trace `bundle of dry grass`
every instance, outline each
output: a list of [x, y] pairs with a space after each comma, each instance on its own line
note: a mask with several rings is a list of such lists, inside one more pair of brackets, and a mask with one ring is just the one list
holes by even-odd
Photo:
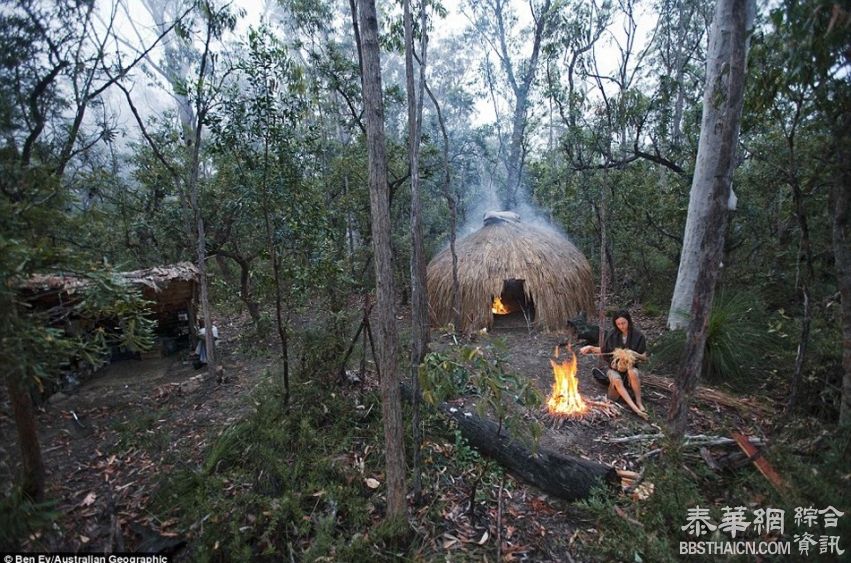
[[[462, 239], [456, 245], [461, 302], [461, 327], [457, 327], [461, 332], [470, 333], [493, 325], [491, 306], [494, 297], [502, 294], [506, 280], [522, 280], [526, 298], [534, 303], [536, 329], [557, 330], [563, 328], [566, 320], [583, 311], [591, 311], [593, 306], [593, 284], [590, 264], [581, 252], [566, 238], [555, 231], [514, 220], [506, 220], [491, 214], [481, 229]], [[435, 256], [427, 268], [427, 281], [431, 321], [436, 326], [452, 323], [452, 260], [448, 247]]]
[[632, 350], [624, 348], [615, 348], [612, 353], [613, 358], [611, 362], [611, 367], [617, 371], [621, 372], [625, 372], [634, 367], [636, 363], [647, 359], [646, 354], [640, 354]]
[[[695, 399], [706, 402], [713, 403], [738, 410], [742, 412], [753, 412], [767, 416], [773, 412], [773, 408], [768, 404], [760, 402], [752, 398], [738, 398], [716, 389], [702, 386], [698, 386], [695, 390], [693, 395]], [[642, 385], [656, 389], [665, 391], [669, 393], [673, 393], [675, 385], [674, 380], [666, 377], [648, 374], [642, 374], [641, 379]]]

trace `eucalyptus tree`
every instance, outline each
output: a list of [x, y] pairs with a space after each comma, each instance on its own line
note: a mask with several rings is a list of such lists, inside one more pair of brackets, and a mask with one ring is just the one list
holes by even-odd
[[[799, 239], [802, 275], [794, 290], [801, 289], [804, 302], [802, 329], [790, 401], [794, 399], [807, 339], [807, 306], [805, 298], [812, 288], [799, 285], [808, 282], [814, 287], [811, 269], [821, 278], [817, 256], [826, 254], [811, 247], [820, 243], [821, 236], [807, 236], [819, 217], [828, 217], [834, 274], [828, 293], [838, 292], [840, 298], [839, 331], [842, 379], [839, 406], [840, 424], [851, 424], [851, 249], [851, 156], [849, 152], [851, 125], [851, 59], [848, 48], [848, 32], [851, 27], [851, 11], [839, 3], [817, 0], [798, 2], [784, 0], [770, 9], [768, 22], [769, 28], [757, 50], [762, 64], [753, 93], [755, 97], [754, 109], [769, 114], [775, 127], [781, 131], [783, 143], [768, 158], [782, 159], [772, 170], [780, 170], [782, 183], [789, 188]], [[815, 195], [826, 208], [826, 214], [807, 212]]]
[[[96, 17], [94, 3], [64, 2], [45, 3], [26, 0], [0, 3], [0, 131], [4, 143], [0, 156], [4, 173], [0, 179], [0, 212], [4, 218], [0, 232], [0, 324], [2, 371], [12, 404], [23, 467], [22, 490], [35, 499], [44, 495], [44, 468], [39, 446], [30, 388], [57, 374], [61, 365], [83, 356], [95, 363], [105, 342], [95, 334], [73, 335], [55, 325], [67, 325], [71, 315], [93, 316], [99, 313], [124, 315], [131, 321], [127, 326], [145, 327], [139, 318], [144, 308], [125, 288], [91, 271], [97, 267], [70, 241], [71, 203], [77, 195], [69, 190], [65, 176], [93, 146], [113, 133], [107, 128], [88, 125], [87, 115], [108, 89], [142, 59], [162, 37], [155, 37], [141, 47], [142, 55], [125, 60], [115, 51], [114, 10], [102, 21]], [[58, 271], [73, 272], [83, 278], [98, 278], [99, 283], [88, 284], [83, 299], [60, 309], [60, 314], [53, 318], [35, 311], [20, 293], [21, 285], [34, 274]], [[135, 336], [128, 329], [122, 338], [130, 339]], [[99, 295], [98, 288], [109, 290]]]
[[429, 337], [429, 324], [426, 289], [426, 267], [423, 241], [420, 175], [419, 171], [422, 117], [427, 55], [427, 37], [425, 0], [421, 0], [420, 12], [419, 87], [415, 89], [414, 64], [414, 27], [410, 0], [403, 0], [404, 22], [404, 41], [408, 119], [409, 155], [411, 183], [411, 236], [412, 248], [410, 265], [412, 320], [412, 336], [410, 370], [414, 399], [412, 423], [414, 447], [414, 478], [413, 487], [415, 498], [420, 496], [420, 452], [419, 369], [426, 355]]
[[381, 377], [382, 410], [384, 427], [387, 493], [387, 513], [390, 518], [403, 518], [406, 513], [405, 464], [401, 400], [397, 369], [398, 342], [395, 322], [395, 289], [390, 238], [390, 217], [384, 125], [384, 110], [377, 17], [374, 0], [359, 0], [357, 7], [357, 20], [361, 36], [360, 46], [364, 113], [368, 147], [370, 201], [377, 295], [379, 365]]
[[[518, 205], [518, 196], [527, 150], [529, 115], [532, 105], [532, 90], [538, 70], [544, 39], [550, 32], [560, 5], [549, 0], [529, 3], [531, 25], [527, 28], [519, 24], [518, 16], [508, 0], [470, 0], [469, 6], [476, 31], [486, 49], [496, 58], [500, 73], [511, 94], [508, 133], [503, 132], [499, 119], [498, 100], [501, 87], [497, 83], [493, 66], [486, 60], [484, 70], [497, 113], [501, 159], [505, 169], [505, 206], [512, 210]], [[522, 52], [525, 44], [531, 44], [528, 54]]]
[[[165, 50], [163, 67], [157, 67], [175, 96], [184, 150], [183, 159], [170, 161], [148, 132], [127, 85], [120, 85], [143, 136], [154, 153], [168, 171], [175, 185], [179, 186], [192, 215], [189, 224], [193, 224], [196, 259], [199, 274], [200, 300], [205, 326], [212, 326], [207, 273], [206, 227], [200, 204], [203, 131], [225, 78], [224, 73], [217, 73], [218, 56], [215, 50], [218, 42], [235, 27], [238, 17], [228, 6], [218, 7], [211, 0], [194, 0], [188, 3], [177, 0], [149, 0], [147, 5], [155, 22], [163, 15], [170, 13], [165, 6], [190, 7], [193, 17], [181, 26], [181, 35]], [[212, 332], [208, 330], [205, 334], [208, 372], [211, 377], [218, 377], [217, 360]]]
[[743, 104], [747, 47], [755, 15], [754, 1], [719, 0], [716, 5], [708, 55], [701, 135], [691, 193], [682, 254], [671, 312], [682, 310], [684, 303], [690, 314], [686, 341], [668, 417], [668, 433], [679, 442], [685, 433], [690, 399], [699, 379], [708, 331], [708, 320], [719, 272], [724, 244], [736, 150]]
[[[290, 394], [289, 340], [292, 314], [301, 300], [328, 282], [335, 274], [329, 260], [328, 248], [332, 245], [324, 196], [310, 172], [320, 167], [309, 163], [317, 157], [311, 153], [319, 148], [315, 133], [303, 125], [310, 106], [307, 100], [303, 70], [291, 57], [289, 51], [267, 26], [248, 31], [246, 44], [234, 60], [232, 78], [225, 102], [216, 111], [213, 125], [215, 152], [221, 157], [219, 174], [226, 177], [224, 190], [239, 201], [239, 214], [226, 246], [234, 253], [258, 255], [266, 259], [270, 267], [276, 326], [281, 347], [282, 381], [286, 401]], [[257, 224], [263, 225], [257, 237]]]
[[699, 86], [703, 81], [703, 62], [705, 58], [706, 36], [711, 19], [710, 4], [695, 0], [656, 0], [655, 10], [658, 15], [656, 36], [653, 47], [654, 68], [658, 69], [658, 88], [657, 101], [659, 114], [655, 130], [649, 132], [653, 135], [653, 145], [663, 151], [671, 151], [671, 160], [677, 160], [678, 153], [683, 149], [685, 121], [688, 108], [698, 106], [700, 93]]

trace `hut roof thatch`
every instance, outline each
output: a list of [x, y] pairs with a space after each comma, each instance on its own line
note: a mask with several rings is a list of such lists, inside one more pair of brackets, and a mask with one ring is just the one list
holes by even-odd
[[[162, 308], [192, 299], [194, 287], [198, 280], [199, 273], [195, 265], [190, 262], [181, 262], [176, 264], [120, 273], [117, 275], [127, 283], [140, 286], [144, 297], [156, 303], [156, 308]], [[70, 295], [90, 283], [86, 278], [70, 274], [39, 274], [32, 276], [19, 285], [29, 300], [36, 302], [42, 301], [51, 302], [61, 294]]]
[[[456, 243], [458, 262], [458, 275], [461, 297], [461, 331], [469, 333], [493, 325], [491, 306], [494, 297], [501, 294], [506, 280], [523, 280], [523, 288], [527, 298], [534, 302], [536, 327], [545, 330], [557, 330], [564, 327], [567, 320], [582, 311], [591, 312], [593, 305], [593, 284], [591, 267], [584, 255], [564, 236], [554, 230], [521, 222], [518, 217], [501, 217], [497, 214], [488, 214], [482, 228]], [[427, 268], [427, 282], [431, 321], [438, 326], [452, 322], [452, 260], [450, 250], [446, 248], [435, 256]]]

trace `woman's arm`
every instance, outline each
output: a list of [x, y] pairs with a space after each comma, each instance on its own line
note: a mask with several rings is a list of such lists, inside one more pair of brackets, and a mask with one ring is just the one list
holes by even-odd
[[640, 354], [645, 354], [646, 350], [646, 339], [643, 333], [639, 333], [634, 346], [632, 349], [636, 352]]

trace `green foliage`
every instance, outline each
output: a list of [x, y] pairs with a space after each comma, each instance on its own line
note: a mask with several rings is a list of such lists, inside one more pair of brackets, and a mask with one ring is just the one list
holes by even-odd
[[[376, 549], [408, 549], [410, 537], [400, 544], [397, 530], [373, 527], [378, 500], [373, 491], [364, 484], [365, 477], [382, 474], [383, 458], [363, 446], [382, 442], [380, 419], [370, 414], [379, 409], [377, 396], [368, 393], [358, 400], [367, 408], [360, 409], [349, 399], [314, 381], [305, 381], [294, 395], [288, 413], [281, 409], [281, 390], [268, 378], [251, 397], [256, 409], [240, 421], [224, 429], [210, 446], [200, 467], [183, 469], [167, 476], [154, 498], [154, 509], [159, 515], [177, 514], [192, 536], [192, 559], [200, 561], [221, 560], [246, 560], [265, 557], [305, 560], [314, 560], [324, 557], [340, 560], [357, 560], [376, 555]], [[191, 526], [203, 520], [204, 526]]]
[[[742, 384], [749, 380], [754, 383], [762, 383], [766, 376], [777, 373], [778, 365], [767, 360], [781, 351], [788, 338], [782, 329], [782, 325], [775, 322], [766, 314], [758, 297], [754, 294], [741, 291], [722, 291], [716, 297], [708, 322], [708, 330], [702, 377], [709, 381]], [[667, 332], [653, 344], [651, 357], [656, 368], [674, 372], [678, 367], [685, 341], [685, 330]]]
[[[716, 523], [721, 520], [723, 507], [775, 508], [785, 510], [785, 531], [781, 541], [791, 541], [797, 529], [794, 524], [795, 509], [799, 507], [822, 509], [832, 506], [846, 513], [846, 517], [839, 518], [837, 528], [824, 529], [822, 522], [807, 531], [817, 538], [822, 534], [846, 537], [851, 533], [851, 521], [847, 518], [847, 509], [851, 504], [851, 492], [846, 485], [848, 469], [851, 458], [851, 433], [847, 428], [826, 429], [812, 419], [790, 422], [775, 434], [764, 454], [788, 484], [788, 490], [779, 492], [751, 465], [731, 473], [713, 474], [699, 457], [666, 444], [663, 456], [645, 465], [645, 482], [654, 484], [654, 491], [648, 498], [638, 502], [601, 490], [579, 505], [593, 517], [598, 533], [587, 548], [593, 557], [624, 561], [680, 561], [679, 542], [690, 539], [680, 528], [686, 522], [687, 510], [697, 506], [709, 509], [710, 518]], [[708, 536], [708, 541], [730, 541], [728, 535]], [[628, 517], [641, 522], [641, 527], [616, 514], [616, 508]], [[747, 530], [745, 541], [756, 539], [752, 530]], [[821, 560], [836, 560], [834, 555]], [[797, 553], [794, 543], [791, 553]]]
[[800, 406], [803, 412], [826, 421], [833, 421], [837, 420], [840, 407], [843, 370], [842, 365], [842, 341], [837, 336], [840, 332], [839, 312], [835, 306], [814, 318], [810, 330], [810, 338], [800, 394]]
[[[0, 349], [0, 360], [5, 364], [7, 377], [17, 377], [34, 384], [41, 390], [46, 382], [57, 376], [62, 367], [73, 362], [81, 362], [97, 368], [104, 364], [109, 345], [116, 345], [139, 351], [150, 349], [153, 344], [154, 321], [147, 317], [149, 303], [142, 299], [139, 288], [130, 287], [112, 272], [91, 271], [80, 274], [76, 280], [83, 285], [75, 290], [76, 297], [66, 296], [71, 301], [61, 312], [62, 325], [50, 316], [50, 312], [33, 308], [25, 298], [12, 292], [6, 292], [8, 308], [0, 318], [2, 325], [2, 345]], [[78, 323], [91, 323], [94, 328], [83, 332], [72, 328], [71, 321]], [[105, 320], [118, 322], [118, 330], [107, 330], [98, 323]], [[8, 276], [11, 285], [19, 278]]]
[[[790, 495], [781, 501], [789, 514], [794, 514], [794, 508], [812, 506], [821, 509], [832, 506], [846, 513], [838, 522], [838, 528], [821, 529], [821, 533], [848, 538], [851, 534], [851, 519], [847, 511], [851, 504], [851, 489], [847, 485], [849, 469], [851, 465], [851, 428], [845, 427], [824, 428], [822, 423], [806, 418], [790, 422], [775, 438], [771, 457], [781, 475], [788, 478], [791, 489]], [[773, 490], [765, 494], [777, 494]], [[812, 531], [816, 536], [820, 535], [818, 531]]]
[[34, 503], [16, 487], [13, 487], [8, 495], [4, 495], [0, 500], [0, 551], [9, 552], [22, 550], [21, 540], [38, 533], [48, 527], [58, 518], [59, 514], [55, 509], [55, 502], [51, 501], [39, 503]]
[[[645, 500], [635, 504], [628, 498], [613, 496], [609, 490], [597, 489], [589, 499], [578, 503], [581, 508], [588, 510], [595, 520], [595, 527], [602, 532], [589, 549], [596, 559], [601, 555], [605, 560], [632, 561], [674, 562], [681, 560], [678, 549], [683, 537], [680, 527], [685, 520], [687, 509], [698, 505], [706, 506], [708, 501], [703, 496], [697, 485], [682, 469], [682, 461], [675, 454], [653, 462], [648, 462], [644, 469], [646, 482], [653, 483], [655, 491]], [[616, 514], [615, 508], [625, 511], [642, 523], [639, 527]]]
[[530, 437], [536, 446], [542, 431], [537, 421], [526, 421], [511, 404], [516, 403], [528, 409], [539, 407], [543, 402], [543, 396], [529, 379], [507, 371], [504, 358], [504, 346], [498, 339], [483, 345], [451, 345], [443, 352], [432, 352], [427, 355], [419, 371], [421, 389], [424, 399], [432, 405], [463, 395], [474, 395], [478, 398], [476, 408], [480, 415], [491, 414], [498, 420], [499, 424], [520, 435]]
[[296, 335], [296, 347], [299, 358], [299, 369], [302, 374], [315, 374], [326, 378], [331, 375], [335, 375], [346, 349], [348, 335], [345, 331], [356, 323], [349, 315], [342, 313], [336, 315], [332, 314], [300, 329]]
[[118, 436], [116, 447], [118, 451], [123, 453], [136, 448], [140, 448], [154, 454], [165, 453], [172, 444], [172, 440], [167, 430], [168, 424], [157, 423], [167, 415], [163, 408], [158, 411], [142, 414], [137, 417], [124, 420], [115, 424], [114, 428]]

